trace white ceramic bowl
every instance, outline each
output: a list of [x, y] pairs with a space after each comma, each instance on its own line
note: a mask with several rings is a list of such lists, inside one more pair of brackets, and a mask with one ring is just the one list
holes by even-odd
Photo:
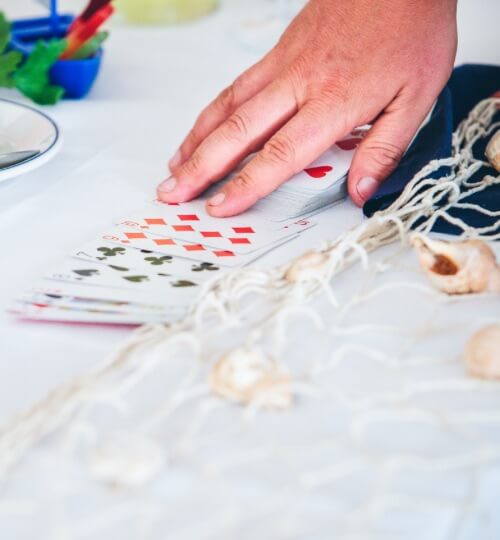
[[55, 156], [60, 149], [62, 141], [59, 129], [56, 123], [45, 114], [29, 106], [0, 98], [0, 154], [11, 152], [30, 150], [38, 150], [39, 154], [23, 162], [0, 169], [0, 182], [31, 171], [42, 165]]

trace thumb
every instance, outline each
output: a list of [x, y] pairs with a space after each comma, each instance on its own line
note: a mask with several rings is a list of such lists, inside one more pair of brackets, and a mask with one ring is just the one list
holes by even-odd
[[392, 110], [387, 110], [379, 116], [375, 123], [358, 147], [349, 171], [348, 182], [348, 188], [349, 194], [355, 204], [361, 206], [374, 195], [382, 183], [396, 168], [428, 112], [425, 107], [419, 110], [403, 107]]

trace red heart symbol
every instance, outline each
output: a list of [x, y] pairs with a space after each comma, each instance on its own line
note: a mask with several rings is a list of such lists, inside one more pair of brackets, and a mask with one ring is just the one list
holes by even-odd
[[333, 170], [333, 167], [329, 166], [319, 166], [317, 167], [309, 168], [304, 170], [305, 174], [306, 173], [313, 178], [317, 178], [315, 179], [326, 177], [327, 173]]
[[362, 140], [362, 138], [358, 137], [357, 138], [345, 139], [337, 142], [336, 145], [343, 150], [348, 151], [354, 150], [359, 144]]

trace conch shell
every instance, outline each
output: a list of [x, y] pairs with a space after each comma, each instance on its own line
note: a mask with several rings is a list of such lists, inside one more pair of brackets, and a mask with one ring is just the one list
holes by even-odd
[[486, 148], [485, 153], [486, 156], [491, 165], [494, 167], [497, 172], [500, 172], [500, 130], [498, 130], [493, 136], [490, 140]]
[[447, 294], [461, 294], [487, 292], [495, 292], [500, 293], [500, 267], [497, 265], [495, 255], [489, 246], [483, 241], [474, 239], [470, 240], [450, 242], [431, 239], [420, 234], [414, 234], [410, 241], [416, 251], [422, 266], [433, 285]]
[[465, 349], [465, 362], [469, 373], [474, 376], [489, 379], [500, 379], [500, 324], [494, 324], [485, 327], [476, 332], [469, 340]]
[[243, 347], [232, 350], [215, 363], [210, 374], [210, 385], [216, 394], [230, 401], [244, 404], [255, 403], [265, 408], [276, 408], [281, 409], [288, 408], [292, 402], [291, 382], [289, 373], [274, 361], [266, 357], [258, 350]]
[[293, 261], [285, 273], [285, 279], [291, 283], [295, 283], [313, 278], [325, 274], [327, 265], [329, 259], [326, 253], [315, 251], [308, 251]]

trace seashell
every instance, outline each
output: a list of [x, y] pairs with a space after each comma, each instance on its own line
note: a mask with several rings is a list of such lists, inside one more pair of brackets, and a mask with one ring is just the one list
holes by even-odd
[[265, 408], [277, 408], [281, 409], [288, 408], [292, 402], [291, 379], [289, 374], [284, 368], [265, 356], [258, 350], [243, 347], [232, 350], [215, 363], [210, 374], [210, 384], [214, 392], [221, 397], [230, 401], [245, 404], [256, 403]]
[[495, 255], [489, 246], [481, 240], [470, 240], [450, 242], [431, 239], [420, 234], [413, 234], [410, 240], [416, 251], [422, 266], [435, 287], [448, 294], [461, 294], [485, 292], [500, 292], [500, 267], [497, 265]]
[[94, 477], [104, 483], [119, 487], [135, 487], [143, 485], [159, 473], [166, 463], [164, 450], [154, 441], [134, 433], [117, 432], [112, 434], [98, 446], [90, 449], [87, 455], [87, 464]]
[[288, 282], [295, 283], [317, 277], [325, 274], [327, 268], [327, 264], [329, 259], [326, 253], [322, 253], [317, 251], [308, 251], [298, 258], [294, 260], [288, 268], [285, 274], [285, 278]]
[[476, 332], [469, 340], [466, 345], [465, 352], [465, 363], [470, 374], [477, 377], [489, 379], [500, 379], [500, 324], [494, 324], [485, 327]]
[[493, 136], [490, 140], [485, 150], [485, 154], [488, 160], [493, 167], [498, 172], [500, 172], [500, 130], [498, 130]]

